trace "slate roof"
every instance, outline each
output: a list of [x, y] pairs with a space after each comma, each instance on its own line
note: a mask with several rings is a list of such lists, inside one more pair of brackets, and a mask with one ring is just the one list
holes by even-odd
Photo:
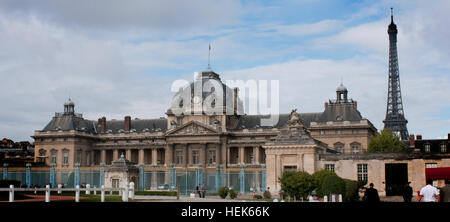
[[61, 116], [57, 116], [53, 117], [51, 121], [44, 127], [43, 131], [53, 131], [64, 130], [62, 131], [69, 130], [77, 130], [84, 131], [92, 133], [96, 133], [97, 131], [96, 127], [96, 123], [95, 121], [87, 120], [77, 116], [73, 115], [59, 115]]
[[[269, 118], [269, 116], [267, 115], [244, 115], [240, 117], [237, 127], [234, 129], [244, 129], [261, 128], [261, 123], [261, 119], [265, 118]], [[322, 114], [321, 112], [317, 113], [305, 113], [299, 114], [302, 121], [306, 127], [310, 127], [310, 122], [317, 121], [319, 121], [318, 120]], [[284, 126], [289, 118], [289, 114], [280, 114], [278, 123], [274, 126], [272, 127], [279, 128], [280, 128]]]
[[[145, 130], [147, 130], [151, 132], [158, 131], [165, 132], [167, 129], [167, 119], [165, 118], [159, 118], [157, 119], [137, 119], [131, 120], [131, 130], [136, 130], [136, 132], [142, 132]], [[123, 130], [125, 125], [124, 120], [107, 120], [106, 123], [106, 128], [105, 132], [109, 130], [110, 130], [114, 133], [119, 132], [122, 128]]]
[[317, 122], [321, 122], [334, 121], [338, 120], [338, 116], [339, 116], [343, 119], [340, 120], [347, 121], [357, 121], [362, 120], [362, 117], [359, 111], [354, 107], [353, 103], [331, 103], [325, 110], [322, 114], [318, 119]]

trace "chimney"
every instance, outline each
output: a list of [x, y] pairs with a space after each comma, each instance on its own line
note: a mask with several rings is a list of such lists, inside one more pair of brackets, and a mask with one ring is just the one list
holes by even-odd
[[416, 140], [422, 140], [422, 135], [418, 134], [416, 137]]
[[410, 134], [409, 139], [409, 146], [413, 148], [414, 146], [415, 148], [415, 139], [414, 134]]
[[100, 122], [101, 127], [101, 131], [103, 134], [106, 130], [106, 117], [102, 117], [101, 120], [101, 124]]
[[324, 104], [324, 108], [327, 109], [328, 107], [328, 102], [325, 102]]
[[125, 122], [124, 129], [126, 131], [130, 131], [131, 127], [131, 117], [129, 116], [125, 116], [125, 120], [124, 124]]
[[357, 101], [353, 101], [353, 105], [356, 110], [357, 108]]
[[233, 100], [234, 114], [237, 115], [238, 107], [237, 108], [238, 104], [238, 93], [239, 89], [236, 87], [234, 88], [233, 89]]

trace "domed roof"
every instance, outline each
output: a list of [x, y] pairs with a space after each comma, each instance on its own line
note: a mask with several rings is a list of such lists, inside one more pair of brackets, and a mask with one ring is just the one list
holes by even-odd
[[341, 83], [339, 87], [338, 87], [336, 91], [341, 92], [348, 91], [346, 87]]
[[[191, 105], [202, 107], [206, 106], [212, 109], [208, 111], [215, 110], [212, 112], [221, 113], [230, 111], [233, 114], [234, 94], [234, 90], [223, 83], [222, 82], [218, 74], [210, 70], [207, 70], [202, 72], [197, 73], [196, 79], [188, 85], [178, 91], [174, 96], [172, 100], [170, 110], [173, 113], [180, 113], [189, 114], [192, 112]], [[242, 100], [238, 99], [238, 110], [243, 110]], [[207, 111], [202, 109], [202, 113]]]

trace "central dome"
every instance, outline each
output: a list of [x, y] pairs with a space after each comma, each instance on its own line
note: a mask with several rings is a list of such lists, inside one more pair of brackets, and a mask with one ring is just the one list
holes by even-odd
[[220, 114], [233, 115], [235, 111], [234, 105], [237, 104], [237, 109], [238, 113], [242, 113], [243, 109], [243, 104], [237, 95], [237, 88], [233, 89], [224, 84], [221, 80], [218, 74], [210, 70], [197, 73], [196, 74], [195, 80], [186, 86], [180, 89], [174, 96], [172, 100], [171, 107], [168, 112], [177, 115], [205, 114], [216, 115]]

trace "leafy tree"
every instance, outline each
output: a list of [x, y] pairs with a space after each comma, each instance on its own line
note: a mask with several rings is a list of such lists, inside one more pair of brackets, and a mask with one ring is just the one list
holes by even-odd
[[314, 178], [309, 174], [305, 172], [285, 172], [279, 180], [281, 185], [281, 190], [291, 197], [295, 197], [298, 199], [302, 196], [305, 200], [309, 194], [316, 188], [316, 184]]
[[346, 189], [346, 181], [335, 174], [333, 175], [329, 175], [324, 178], [323, 182], [320, 187], [321, 187], [321, 191], [323, 192], [323, 195], [338, 194], [343, 194], [341, 195], [345, 197]]
[[318, 171], [312, 174], [313, 177], [315, 182], [315, 186], [317, 187], [315, 192], [317, 196], [322, 197], [325, 195], [322, 191], [322, 187], [321, 186], [323, 183], [324, 179], [328, 176], [332, 175], [336, 175], [336, 173], [328, 170], [323, 169], [323, 170]]
[[406, 152], [407, 150], [405, 144], [401, 141], [400, 136], [394, 133], [389, 129], [385, 129], [387, 130], [382, 130], [381, 133], [378, 133], [370, 139], [369, 147], [367, 151], [368, 152]]

